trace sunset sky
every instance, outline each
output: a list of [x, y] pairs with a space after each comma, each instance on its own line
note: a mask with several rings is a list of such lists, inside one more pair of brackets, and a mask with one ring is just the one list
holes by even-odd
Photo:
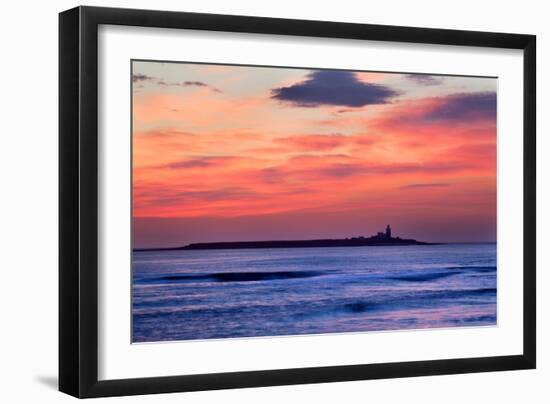
[[496, 79], [328, 70], [277, 68], [133, 61], [133, 215], [135, 248], [180, 246], [193, 242], [252, 240], [338, 238], [373, 234], [391, 224], [395, 235], [425, 241], [496, 241]]

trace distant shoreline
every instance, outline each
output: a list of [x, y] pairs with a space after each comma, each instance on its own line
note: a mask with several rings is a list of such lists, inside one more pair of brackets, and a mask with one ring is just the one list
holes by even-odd
[[169, 251], [202, 250], [239, 249], [281, 248], [317, 248], [350, 247], [375, 246], [377, 247], [388, 246], [432, 245], [439, 245], [447, 243], [432, 243], [419, 241], [412, 239], [391, 238], [385, 239], [365, 238], [357, 237], [359, 238], [336, 239], [297, 240], [247, 241], [223, 242], [193, 243], [185, 246], [175, 247], [153, 248], [136, 248], [132, 251]]

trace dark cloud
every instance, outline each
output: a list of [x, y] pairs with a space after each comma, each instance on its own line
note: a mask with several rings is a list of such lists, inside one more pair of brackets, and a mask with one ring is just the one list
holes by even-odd
[[205, 87], [210, 89], [215, 92], [221, 93], [222, 91], [217, 88], [213, 87], [208, 84], [201, 81], [194, 81], [172, 82], [167, 82], [161, 79], [157, 81], [157, 84], [163, 86], [169, 86], [190, 87]]
[[260, 175], [262, 179], [265, 183], [270, 184], [280, 183], [284, 181], [288, 174], [283, 168], [277, 167], [270, 167], [261, 170]]
[[188, 191], [179, 193], [178, 196], [180, 199], [183, 198], [187, 200], [202, 200], [209, 201], [230, 200], [239, 199], [247, 197], [258, 196], [257, 193], [241, 187], [229, 187], [221, 189], [200, 191]]
[[388, 165], [382, 164], [378, 165], [374, 164], [354, 163], [341, 163], [339, 164], [334, 164], [321, 168], [316, 171], [322, 175], [322, 176], [339, 178], [357, 175], [376, 175], [395, 174], [415, 172], [429, 171], [442, 169], [447, 171], [447, 167], [434, 167], [414, 163], [392, 164]]
[[424, 74], [410, 74], [406, 75], [406, 77], [411, 80], [420, 85], [428, 86], [441, 84], [443, 81], [443, 77], [439, 76], [430, 75]]
[[474, 120], [496, 120], [497, 104], [496, 92], [481, 92], [479, 93], [463, 93], [451, 95], [444, 98], [433, 108], [422, 117], [422, 121], [443, 121], [452, 122]]
[[187, 160], [183, 160], [178, 162], [172, 163], [167, 165], [168, 168], [176, 169], [189, 168], [200, 168], [211, 167], [215, 165], [223, 164], [235, 158], [230, 156], [222, 156], [218, 157], [201, 157]]
[[384, 104], [389, 102], [391, 98], [397, 95], [397, 92], [387, 87], [381, 85], [363, 82], [358, 79], [353, 72], [330, 70], [323, 70], [310, 73], [305, 81], [286, 87], [272, 89], [272, 98], [299, 106], [306, 107], [312, 107], [322, 105], [330, 105], [350, 107], [359, 107], [374, 104]]
[[142, 74], [133, 74], [132, 77], [132, 82], [136, 83], [139, 82], [154, 80], [156, 78]]
[[279, 183], [290, 179], [297, 178], [310, 181], [329, 178], [331, 179], [338, 178], [342, 179], [356, 176], [377, 175], [384, 175], [420, 173], [446, 173], [464, 170], [469, 167], [461, 162], [436, 162], [423, 164], [419, 163], [385, 164], [367, 164], [359, 162], [355, 163], [336, 163], [326, 164], [316, 167], [303, 169], [298, 166], [293, 166], [292, 163], [286, 166], [272, 167], [262, 170], [261, 177], [265, 183]]
[[200, 201], [205, 202], [213, 202], [227, 200], [235, 200], [253, 197], [257, 198], [260, 196], [256, 193], [242, 188], [223, 188], [216, 190], [194, 191], [181, 192], [162, 195], [157, 192], [149, 196], [142, 197], [141, 204], [146, 205], [153, 206], [157, 205], [168, 206], [180, 205], [184, 203], [188, 203]]
[[367, 172], [367, 168], [363, 165], [349, 164], [334, 164], [327, 167], [319, 169], [318, 172], [323, 176], [334, 177], [339, 178], [344, 177], [348, 177], [354, 175], [364, 174]]
[[205, 83], [200, 81], [185, 81], [184, 80], [183, 85], [188, 86], [194, 86], [205, 87], [209, 87], [208, 84]]
[[404, 189], [408, 189], [427, 188], [431, 188], [435, 187], [436, 188], [449, 186], [449, 184], [445, 183], [417, 183], [415, 184], [410, 184], [404, 185], [399, 188]]

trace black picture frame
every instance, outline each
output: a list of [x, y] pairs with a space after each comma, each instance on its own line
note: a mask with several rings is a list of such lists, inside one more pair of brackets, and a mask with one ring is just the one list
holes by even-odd
[[[536, 368], [536, 238], [535, 229], [536, 163], [535, 159], [536, 83], [536, 36], [528, 35], [403, 27], [333, 22], [142, 10], [83, 7], [77, 7], [59, 14], [59, 22], [59, 286], [59, 390], [79, 398], [284, 385], [495, 371]], [[524, 70], [523, 85], [524, 194], [523, 273], [523, 354], [519, 355], [356, 365], [188, 375], [100, 381], [98, 377], [98, 92], [98, 28], [99, 24], [284, 35], [447, 45], [518, 49], [523, 51]]]

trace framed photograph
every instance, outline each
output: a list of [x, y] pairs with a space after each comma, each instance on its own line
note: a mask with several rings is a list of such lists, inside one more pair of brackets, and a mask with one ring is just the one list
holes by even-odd
[[536, 368], [535, 213], [535, 36], [526, 35], [175, 12], [80, 7], [60, 13], [60, 255], [59, 390], [79, 398], [433, 375]]

